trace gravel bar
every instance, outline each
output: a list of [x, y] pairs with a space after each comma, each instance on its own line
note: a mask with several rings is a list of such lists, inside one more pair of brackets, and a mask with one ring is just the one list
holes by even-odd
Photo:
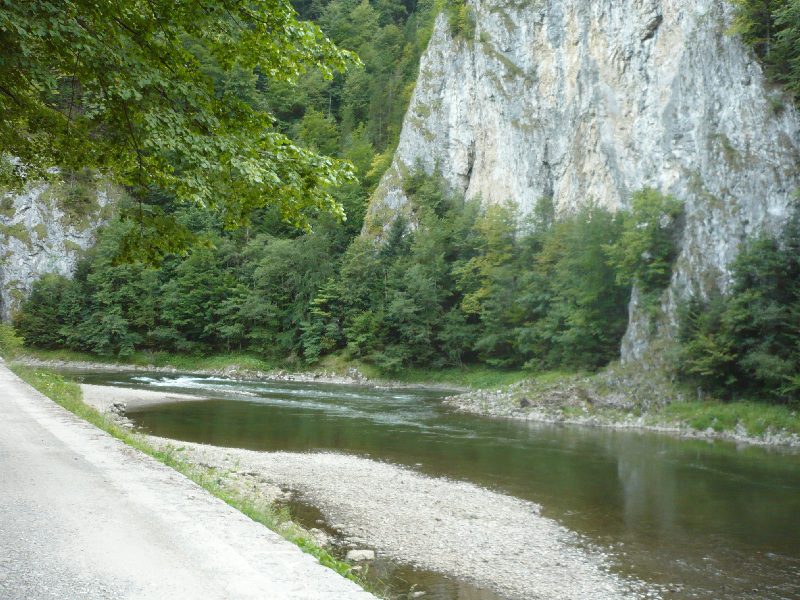
[[149, 437], [150, 442], [177, 447], [185, 460], [223, 471], [246, 473], [266, 486], [293, 489], [305, 501], [319, 508], [329, 523], [334, 525], [353, 546], [374, 548], [379, 556], [445, 574], [494, 591], [511, 599], [584, 600], [606, 600], [642, 597], [642, 584], [625, 581], [608, 571], [604, 553], [587, 548], [578, 535], [554, 521], [540, 515], [538, 505], [479, 487], [470, 483], [426, 476], [404, 467], [345, 454], [266, 452], [227, 448]]

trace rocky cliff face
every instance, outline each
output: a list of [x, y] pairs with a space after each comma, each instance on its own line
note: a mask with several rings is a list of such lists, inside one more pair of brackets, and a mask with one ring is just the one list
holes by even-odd
[[43, 272], [71, 276], [76, 263], [85, 251], [94, 244], [97, 229], [107, 222], [116, 194], [104, 185], [77, 186], [41, 183], [32, 185], [22, 193], [5, 193], [0, 195], [0, 298], [0, 319], [7, 321], [29, 293], [33, 283]]
[[[667, 327], [674, 318], [675, 299], [691, 290], [703, 292], [714, 282], [724, 290], [729, 283], [727, 268], [743, 239], [760, 230], [776, 231], [784, 223], [800, 183], [800, 119], [796, 110], [766, 81], [758, 64], [737, 37], [725, 35], [733, 12], [725, 0], [534, 0], [515, 2], [476, 0], [469, 2], [475, 22], [474, 37], [454, 36], [444, 15], [438, 18], [429, 47], [422, 59], [417, 85], [408, 111], [393, 164], [378, 187], [371, 209], [372, 219], [403, 210], [406, 203], [401, 184], [403, 176], [418, 165], [430, 173], [438, 166], [447, 184], [471, 197], [480, 195], [486, 203], [513, 199], [526, 214], [540, 197], [551, 197], [559, 210], [568, 210], [591, 200], [614, 209], [627, 206], [631, 193], [648, 185], [685, 201], [686, 219], [680, 254], [670, 288], [663, 298]], [[633, 296], [629, 329], [622, 350], [624, 360], [638, 358], [645, 352], [653, 332]]]

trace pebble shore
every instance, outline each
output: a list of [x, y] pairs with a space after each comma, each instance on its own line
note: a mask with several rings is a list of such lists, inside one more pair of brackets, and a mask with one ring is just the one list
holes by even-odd
[[[609, 570], [611, 559], [602, 549], [593, 548], [573, 532], [540, 514], [538, 505], [464, 482], [426, 476], [408, 468], [346, 454], [266, 452], [212, 446], [147, 436], [149, 443], [174, 450], [182, 460], [214, 471], [228, 484], [263, 501], [280, 500], [287, 492], [318, 509], [351, 547], [373, 549], [379, 557], [448, 575], [515, 600], [615, 600], [660, 596], [640, 583], [622, 579]], [[123, 403], [132, 408], [157, 401], [158, 392], [82, 384], [85, 401], [106, 413], [115, 404]], [[173, 394], [163, 394], [162, 402], [180, 400]]]

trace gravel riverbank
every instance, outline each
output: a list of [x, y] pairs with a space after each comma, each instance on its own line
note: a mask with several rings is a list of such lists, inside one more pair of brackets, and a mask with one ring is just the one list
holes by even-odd
[[[623, 580], [608, 570], [609, 557], [600, 550], [589, 547], [580, 537], [552, 520], [541, 516], [537, 505], [479, 487], [469, 483], [429, 477], [406, 468], [349, 455], [329, 453], [267, 453], [175, 441], [148, 436], [151, 443], [175, 448], [182, 460], [215, 470], [225, 484], [249, 492], [263, 501], [290, 489], [300, 500], [321, 509], [327, 522], [340, 532], [347, 544], [353, 547], [374, 549], [381, 557], [435, 571], [490, 589], [510, 599], [587, 600], [606, 600], [641, 597], [645, 592], [640, 584]], [[156, 401], [157, 392], [82, 385], [85, 401], [102, 411], [122, 400], [131, 408]], [[163, 394], [163, 401], [170, 401], [173, 394]], [[650, 589], [651, 599], [660, 597]]]
[[602, 428], [646, 430], [688, 438], [712, 440], [726, 440], [742, 444], [800, 449], [800, 435], [784, 431], [767, 431], [761, 435], [751, 435], [739, 424], [732, 430], [696, 429], [683, 422], [676, 422], [662, 416], [659, 410], [668, 404], [659, 398], [654, 402], [644, 402], [636, 398], [636, 389], [632, 386], [629, 390], [600, 390], [597, 379], [575, 377], [568, 382], [560, 381], [549, 384], [529, 380], [493, 391], [476, 390], [444, 398], [443, 402], [461, 411], [478, 415], [548, 423]]
[[220, 473], [232, 473], [239, 479], [242, 473], [257, 494], [258, 486], [289, 488], [304, 501], [319, 508], [327, 519], [353, 546], [374, 549], [378, 555], [452, 576], [514, 599], [567, 599], [606, 600], [637, 597], [629, 585], [606, 570], [605, 557], [601, 551], [587, 549], [576, 535], [554, 521], [540, 516], [538, 505], [484, 489], [468, 483], [428, 477], [408, 469], [359, 457], [332, 453], [270, 453], [209, 446], [150, 437], [150, 442], [180, 448], [179, 455], [187, 461], [216, 469]]

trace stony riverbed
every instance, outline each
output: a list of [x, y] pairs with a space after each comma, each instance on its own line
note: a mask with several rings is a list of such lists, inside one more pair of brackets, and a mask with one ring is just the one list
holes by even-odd
[[[276, 497], [288, 489], [307, 503], [319, 508], [327, 520], [351, 546], [375, 550], [379, 556], [442, 573], [495, 591], [507, 598], [530, 599], [534, 598], [604, 600], [659, 596], [659, 591], [618, 577], [609, 570], [610, 557], [555, 521], [541, 516], [538, 505], [464, 482], [426, 476], [411, 469], [355, 456], [332, 453], [261, 452], [218, 447], [149, 437], [151, 443], [174, 447], [185, 461], [216, 471], [227, 485], [264, 500]], [[115, 403], [135, 404], [157, 402], [160, 392], [83, 385], [85, 401], [104, 411]], [[162, 394], [162, 400], [180, 400], [181, 395]]]

